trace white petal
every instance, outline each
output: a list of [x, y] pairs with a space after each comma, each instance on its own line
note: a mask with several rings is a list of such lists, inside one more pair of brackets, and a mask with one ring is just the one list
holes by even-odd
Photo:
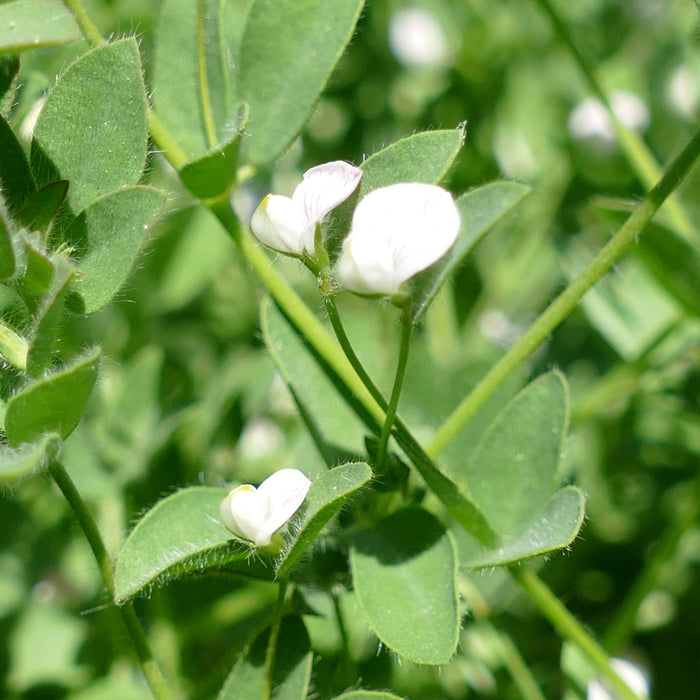
[[254, 213], [251, 220], [251, 229], [255, 236], [264, 244], [282, 253], [298, 256], [302, 256], [305, 252], [312, 255], [314, 246], [314, 226], [306, 216], [302, 206], [291, 198], [272, 194], [264, 198]]
[[247, 539], [255, 541], [260, 528], [267, 516], [265, 500], [253, 485], [246, 484], [233, 489], [222, 502], [220, 506], [220, 513], [221, 519], [225, 526], [235, 534]]
[[309, 221], [315, 224], [320, 223], [327, 214], [350, 196], [356, 189], [362, 177], [362, 170], [344, 161], [334, 161], [311, 168], [304, 173], [303, 180], [297, 187], [291, 198], [302, 207]]
[[266, 519], [261, 525], [255, 538], [255, 543], [259, 545], [268, 545], [272, 535], [286, 523], [299, 508], [305, 499], [312, 482], [300, 471], [295, 469], [283, 469], [274, 473], [260, 485], [258, 492], [265, 502]]
[[337, 270], [338, 278], [349, 289], [361, 294], [392, 294], [398, 292], [401, 285], [412, 276], [430, 266], [445, 254], [454, 243], [459, 232], [461, 223], [459, 212], [449, 192], [437, 186], [419, 183], [401, 183], [374, 190], [362, 199], [355, 210], [350, 233], [344, 242]]
[[[611, 658], [611, 665], [615, 671], [630, 689], [640, 698], [649, 698], [649, 683], [644, 673], [635, 665], [625, 659], [617, 658]], [[597, 680], [589, 684], [587, 692], [587, 700], [613, 700], [613, 696], [600, 681]]]

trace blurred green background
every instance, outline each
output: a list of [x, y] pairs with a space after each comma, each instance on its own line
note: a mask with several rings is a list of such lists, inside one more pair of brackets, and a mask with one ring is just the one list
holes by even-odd
[[[244, 219], [266, 191], [288, 192], [311, 165], [341, 158], [354, 162], [415, 131], [467, 124], [467, 142], [445, 185], [457, 193], [501, 177], [532, 184], [533, 194], [480, 245], [430, 314], [414, 350], [401, 412], [417, 434], [428, 436], [465, 393], [608, 238], [647, 189], [615, 135], [567, 43], [537, 0], [377, 0], [367, 5], [351, 43], [304, 133], [272, 170], [258, 173], [233, 195]], [[527, 379], [555, 365], [571, 382], [573, 414], [565, 466], [588, 495], [588, 520], [570, 552], [552, 557], [541, 573], [562, 600], [613, 652], [633, 658], [650, 676], [655, 698], [695, 699], [700, 685], [700, 529], [697, 524], [700, 439], [700, 302], [698, 178], [697, 172], [679, 190], [689, 226], [679, 255], [677, 221], [661, 216], [650, 247], [642, 242], [590, 295], [448, 451], [443, 465], [451, 472], [496, 411]], [[87, 418], [65, 446], [65, 464], [93, 508], [113, 552], [139, 513], [181, 485], [258, 479], [283, 466], [323, 469], [262, 344], [258, 324], [259, 287], [214, 219], [193, 204], [172, 172], [152, 153], [149, 180], [171, 193], [169, 206], [134, 275], [115, 303], [89, 318], [75, 316], [64, 332], [65, 347], [101, 344], [106, 356]], [[36, 478], [0, 493], [0, 695], [9, 698], [140, 698], [149, 696], [122, 649], [120, 624], [108, 608], [95, 565], [67, 507], [47, 478]], [[553, 6], [626, 127], [637, 133], [662, 165], [681, 149], [697, 125], [700, 102], [699, 12], [690, 0], [582, 0]], [[195, 699], [214, 696], [237, 653], [269, 615], [274, 586], [211, 576], [172, 583], [136, 604], [168, 669], [180, 677], [183, 691]], [[518, 697], [478, 619], [465, 621], [461, 655], [441, 671], [399, 665], [360, 627], [353, 635], [366, 687], [389, 687], [412, 698]], [[473, 577], [488, 599], [490, 618], [511, 634], [549, 697], [563, 696], [559, 637], [496, 572]], [[341, 300], [351, 336], [372, 374], [387, 389], [395, 359], [397, 324], [392, 310], [347, 297]], [[92, 0], [85, 6], [105, 36], [138, 35], [148, 81], [158, 3], [147, 0]], [[20, 91], [11, 122], [20, 129], [35, 104], [83, 45], [23, 53]], [[321, 698], [333, 687], [333, 638], [319, 619], [308, 623], [315, 648], [323, 654], [313, 682]], [[291, 260], [276, 262], [321, 313], [313, 282]], [[233, 17], [242, 16], [246, 2], [230, 0]]]

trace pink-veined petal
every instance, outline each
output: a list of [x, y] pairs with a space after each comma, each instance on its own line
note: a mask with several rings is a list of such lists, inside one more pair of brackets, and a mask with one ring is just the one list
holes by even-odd
[[350, 197], [357, 187], [362, 177], [362, 170], [344, 161], [334, 161], [311, 168], [304, 173], [303, 180], [297, 187], [291, 198], [302, 207], [308, 220], [315, 226], [333, 209]]

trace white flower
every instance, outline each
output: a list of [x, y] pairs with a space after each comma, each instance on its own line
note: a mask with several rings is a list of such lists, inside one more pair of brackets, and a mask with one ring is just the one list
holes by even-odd
[[242, 485], [232, 490], [222, 502], [220, 506], [220, 516], [224, 525], [236, 535], [252, 541], [259, 546], [269, 545], [273, 534], [289, 521], [302, 504], [310, 488], [311, 482], [301, 471], [294, 469], [281, 469], [262, 482], [258, 488], [249, 484]]
[[392, 15], [389, 27], [389, 41], [392, 51], [399, 62], [409, 67], [438, 66], [445, 63], [448, 53], [448, 48], [444, 33], [436, 18], [430, 13], [420, 8], [409, 8], [397, 12]]
[[344, 241], [342, 251], [337, 264], [337, 277], [346, 288], [363, 295], [393, 295], [400, 292], [402, 284], [414, 275], [430, 266], [445, 254], [455, 242], [461, 226], [460, 214], [449, 192], [438, 186], [419, 183], [400, 183], [376, 189], [364, 197], [355, 209], [350, 232]]
[[[609, 115], [603, 104], [597, 98], [588, 98], [578, 105], [572, 112], [568, 121], [569, 132], [576, 138], [586, 138], [597, 137], [604, 141], [611, 142], [615, 140], [615, 132]], [[610, 96], [610, 105], [616, 117], [625, 127], [641, 132], [646, 130], [650, 122], [649, 110], [645, 102], [635, 94], [621, 90], [613, 90]]]
[[[617, 674], [632, 691], [640, 698], [649, 698], [649, 684], [643, 672], [634, 664], [624, 659], [618, 658], [613, 658], [609, 661], [612, 667]], [[589, 684], [587, 691], [587, 700], [612, 700], [617, 696], [606, 689], [606, 684], [603, 684], [599, 679]]]
[[330, 211], [348, 198], [357, 187], [362, 176], [362, 170], [343, 161], [335, 161], [314, 167], [304, 173], [303, 180], [296, 188], [291, 198], [281, 195], [269, 194], [262, 201], [252, 216], [251, 228], [255, 236], [264, 244], [280, 252], [298, 257], [313, 256], [316, 227]]

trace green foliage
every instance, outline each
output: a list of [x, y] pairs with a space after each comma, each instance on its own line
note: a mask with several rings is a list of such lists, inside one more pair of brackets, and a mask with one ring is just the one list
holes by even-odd
[[24, 51], [28, 49], [53, 46], [76, 41], [81, 38], [80, 30], [73, 16], [63, 4], [54, 0], [17, 0], [0, 5], [0, 54]]

